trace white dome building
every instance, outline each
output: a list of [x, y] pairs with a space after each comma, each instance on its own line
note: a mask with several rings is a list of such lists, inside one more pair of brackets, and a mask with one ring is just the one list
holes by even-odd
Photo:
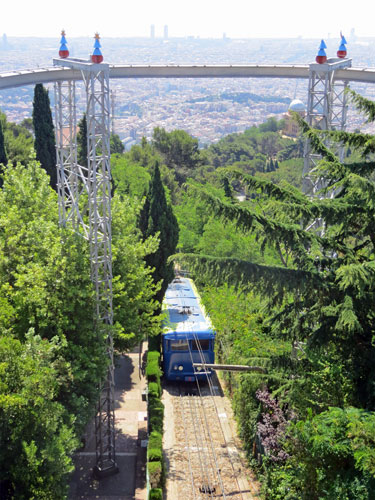
[[282, 134], [294, 138], [298, 136], [300, 132], [299, 127], [295, 120], [293, 119], [292, 112], [298, 113], [301, 117], [305, 117], [306, 113], [306, 106], [302, 101], [298, 99], [291, 100], [288, 110], [288, 112], [284, 114], [283, 118], [285, 121], [285, 125], [282, 131]]
[[306, 111], [306, 107], [304, 103], [300, 100], [298, 99], [294, 99], [290, 104], [287, 112], [292, 111], [305, 115]]

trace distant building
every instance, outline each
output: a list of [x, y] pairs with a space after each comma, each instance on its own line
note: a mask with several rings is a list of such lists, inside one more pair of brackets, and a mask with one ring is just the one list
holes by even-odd
[[357, 37], [355, 33], [355, 28], [352, 28], [350, 32], [350, 36], [349, 38], [351, 43], [353, 43], [357, 41]]
[[164, 39], [168, 39], [168, 25], [165, 25], [164, 28]]
[[150, 35], [151, 39], [154, 39], [155, 37], [155, 26], [153, 23], [150, 27]]
[[305, 117], [306, 113], [306, 107], [304, 103], [298, 99], [294, 99], [290, 104], [287, 112], [283, 116], [284, 121], [285, 119], [285, 124], [281, 134], [295, 138], [300, 134], [300, 130], [297, 123], [292, 116], [292, 112], [297, 112], [301, 117]]
[[8, 48], [8, 42], [6, 33], [4, 33], [2, 37], [2, 48], [5, 50], [9, 49]]

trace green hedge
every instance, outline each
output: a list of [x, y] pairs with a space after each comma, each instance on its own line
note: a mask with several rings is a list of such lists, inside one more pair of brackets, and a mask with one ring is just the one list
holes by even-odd
[[146, 368], [146, 375], [148, 382], [160, 382], [161, 372], [161, 370], [159, 366], [159, 362], [157, 360], [153, 360], [149, 362], [148, 361]]
[[153, 362], [157, 361], [159, 364], [160, 358], [160, 352], [156, 351], [148, 351], [147, 358], [147, 363]]
[[162, 493], [162, 489], [160, 488], [152, 488], [149, 493], [149, 500], [162, 500], [163, 496]]
[[160, 366], [160, 352], [150, 350], [147, 356], [146, 375], [148, 383], [148, 421], [149, 439], [147, 451], [147, 467], [151, 489], [149, 493], [149, 500], [162, 500], [163, 497], [162, 490], [165, 475], [162, 445], [163, 422], [164, 414], [164, 406], [161, 400], [162, 389], [160, 380], [162, 373]]
[[147, 456], [147, 460], [150, 462], [158, 461], [162, 462], [162, 435], [155, 431], [150, 434], [148, 443]]
[[150, 484], [152, 488], [156, 488], [160, 486], [162, 482], [162, 466], [161, 461], [156, 461], [154, 462], [149, 462], [148, 465], [148, 469]]
[[161, 385], [156, 382], [149, 382], [148, 387], [148, 393], [149, 397], [154, 398], [160, 398], [161, 394]]
[[152, 448], [148, 448], [147, 455], [147, 460], [150, 462], [162, 461], [162, 449]]
[[164, 433], [163, 432], [164, 405], [159, 398], [149, 398], [148, 403], [149, 432], [156, 431], [160, 433]]
[[162, 448], [162, 434], [158, 432], [155, 431], [151, 433], [149, 437], [148, 446], [152, 448]]

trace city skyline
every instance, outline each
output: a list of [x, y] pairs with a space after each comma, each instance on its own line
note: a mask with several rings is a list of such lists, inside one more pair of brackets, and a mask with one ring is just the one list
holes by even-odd
[[184, 7], [181, 3], [170, 0], [141, 0], [127, 4], [112, 0], [104, 4], [98, 0], [91, 0], [90, 5], [66, 0], [57, 15], [45, 0], [35, 0], [31, 2], [21, 0], [17, 2], [8, 2], [3, 6], [0, 24], [0, 34], [6, 33], [8, 37], [17, 36], [58, 37], [62, 27], [66, 30], [68, 37], [93, 36], [94, 31], [99, 31], [102, 37], [150, 37], [150, 25], [155, 25], [155, 37], [163, 38], [164, 26], [168, 26], [169, 38], [177, 37], [198, 36], [202, 38], [221, 38], [224, 33], [231, 38], [286, 38], [293, 37], [316, 38], [339, 37], [340, 30], [348, 37], [353, 27], [359, 37], [368, 37], [375, 36], [371, 16], [364, 15], [369, 4], [363, 0], [358, 0], [354, 10], [348, 0], [343, 0], [339, 6], [327, 2], [317, 6], [295, 0], [259, 2], [255, 5], [241, 0], [231, 0], [230, 9], [226, 3], [192, 0]]

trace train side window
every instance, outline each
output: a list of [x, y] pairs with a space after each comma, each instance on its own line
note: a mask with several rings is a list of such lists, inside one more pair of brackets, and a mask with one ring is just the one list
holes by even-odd
[[170, 343], [169, 347], [171, 351], [188, 351], [189, 349], [187, 340], [171, 340]]
[[198, 339], [198, 341], [199, 343], [197, 347], [197, 342], [196, 340], [192, 340], [192, 349], [193, 351], [197, 351], [199, 350], [198, 347], [200, 347], [200, 350], [205, 351], [209, 350], [210, 348], [210, 340], [208, 339]]

